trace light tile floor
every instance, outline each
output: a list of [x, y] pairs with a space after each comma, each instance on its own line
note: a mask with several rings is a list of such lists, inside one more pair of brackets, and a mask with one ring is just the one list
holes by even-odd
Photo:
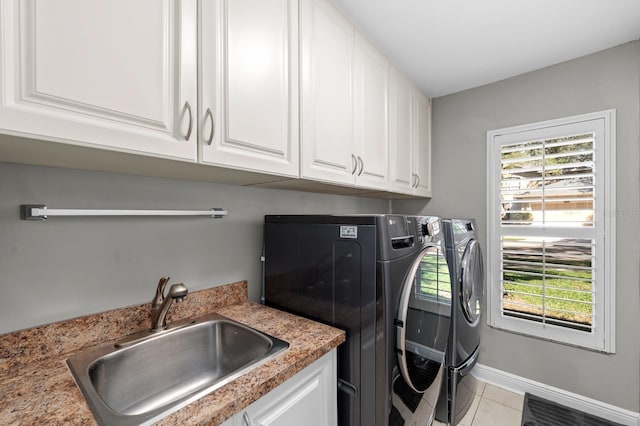
[[[520, 426], [524, 396], [483, 382], [477, 381], [476, 396], [469, 410], [463, 419], [457, 424], [460, 426]], [[444, 426], [444, 423], [435, 420], [433, 426]]]

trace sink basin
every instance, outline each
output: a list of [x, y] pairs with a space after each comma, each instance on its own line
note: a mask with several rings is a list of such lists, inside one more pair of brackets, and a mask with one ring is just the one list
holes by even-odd
[[211, 392], [227, 383], [257, 367], [288, 347], [288, 343], [217, 314], [210, 314], [180, 328], [144, 339], [121, 348], [112, 344], [91, 349], [69, 358], [67, 363], [95, 418], [102, 425], [129, 425], [150, 424]]

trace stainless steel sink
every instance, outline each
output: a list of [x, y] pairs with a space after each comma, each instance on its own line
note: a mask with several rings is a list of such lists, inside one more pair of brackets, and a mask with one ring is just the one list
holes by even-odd
[[101, 425], [135, 425], [152, 423], [211, 392], [263, 363], [288, 347], [288, 343], [219, 315], [210, 314], [189, 325], [119, 348], [114, 345], [97, 347], [68, 358], [67, 363], [95, 418]]

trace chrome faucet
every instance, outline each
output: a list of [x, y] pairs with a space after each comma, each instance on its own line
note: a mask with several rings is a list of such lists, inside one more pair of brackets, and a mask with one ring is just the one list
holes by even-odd
[[162, 277], [157, 285], [156, 294], [152, 301], [151, 312], [151, 332], [158, 332], [166, 329], [166, 316], [168, 311], [174, 300], [181, 303], [187, 295], [188, 291], [187, 287], [183, 283], [173, 284], [170, 288], [168, 293], [165, 297], [165, 288], [170, 278], [168, 277]]

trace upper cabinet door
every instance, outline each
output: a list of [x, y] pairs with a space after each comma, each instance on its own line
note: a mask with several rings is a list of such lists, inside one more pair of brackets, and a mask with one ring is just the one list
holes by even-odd
[[416, 91], [415, 96], [415, 125], [414, 152], [414, 167], [415, 173], [414, 195], [424, 197], [431, 197], [432, 193], [431, 182], [431, 102], [421, 94]]
[[389, 83], [389, 159], [391, 191], [406, 194], [412, 195], [414, 191], [413, 185], [415, 184], [413, 150], [413, 107], [412, 94], [413, 86], [396, 69], [391, 69]]
[[430, 100], [426, 98], [407, 80], [396, 70], [392, 69], [390, 73], [389, 91], [390, 179], [391, 186], [389, 190], [393, 192], [423, 197], [431, 197], [431, 105]]
[[298, 81], [298, 15], [297, 0], [222, 0], [218, 1], [203, 1], [201, 8], [201, 36], [200, 45], [201, 65], [200, 80], [202, 99], [199, 112], [201, 125], [201, 158], [203, 162], [250, 170], [295, 177], [299, 176]]
[[0, 3], [0, 72], [2, 79], [0, 86], [0, 128], [2, 132], [119, 150], [195, 161], [197, 152], [196, 79], [195, 61], [190, 58], [196, 58], [196, 1], [162, 0], [93, 0], [5, 0]]
[[353, 151], [358, 161], [358, 168], [355, 173], [357, 186], [381, 190], [389, 190], [388, 170], [389, 166], [388, 119], [387, 99], [388, 87], [389, 64], [385, 56], [363, 38], [360, 34], [356, 32], [355, 39], [354, 84], [354, 147]]
[[301, 84], [301, 177], [311, 179], [344, 184], [353, 184], [355, 179], [353, 174], [357, 165], [357, 160], [352, 151], [353, 141], [353, 92], [352, 88], [353, 46], [354, 29], [350, 23], [325, 0], [300, 0]]

